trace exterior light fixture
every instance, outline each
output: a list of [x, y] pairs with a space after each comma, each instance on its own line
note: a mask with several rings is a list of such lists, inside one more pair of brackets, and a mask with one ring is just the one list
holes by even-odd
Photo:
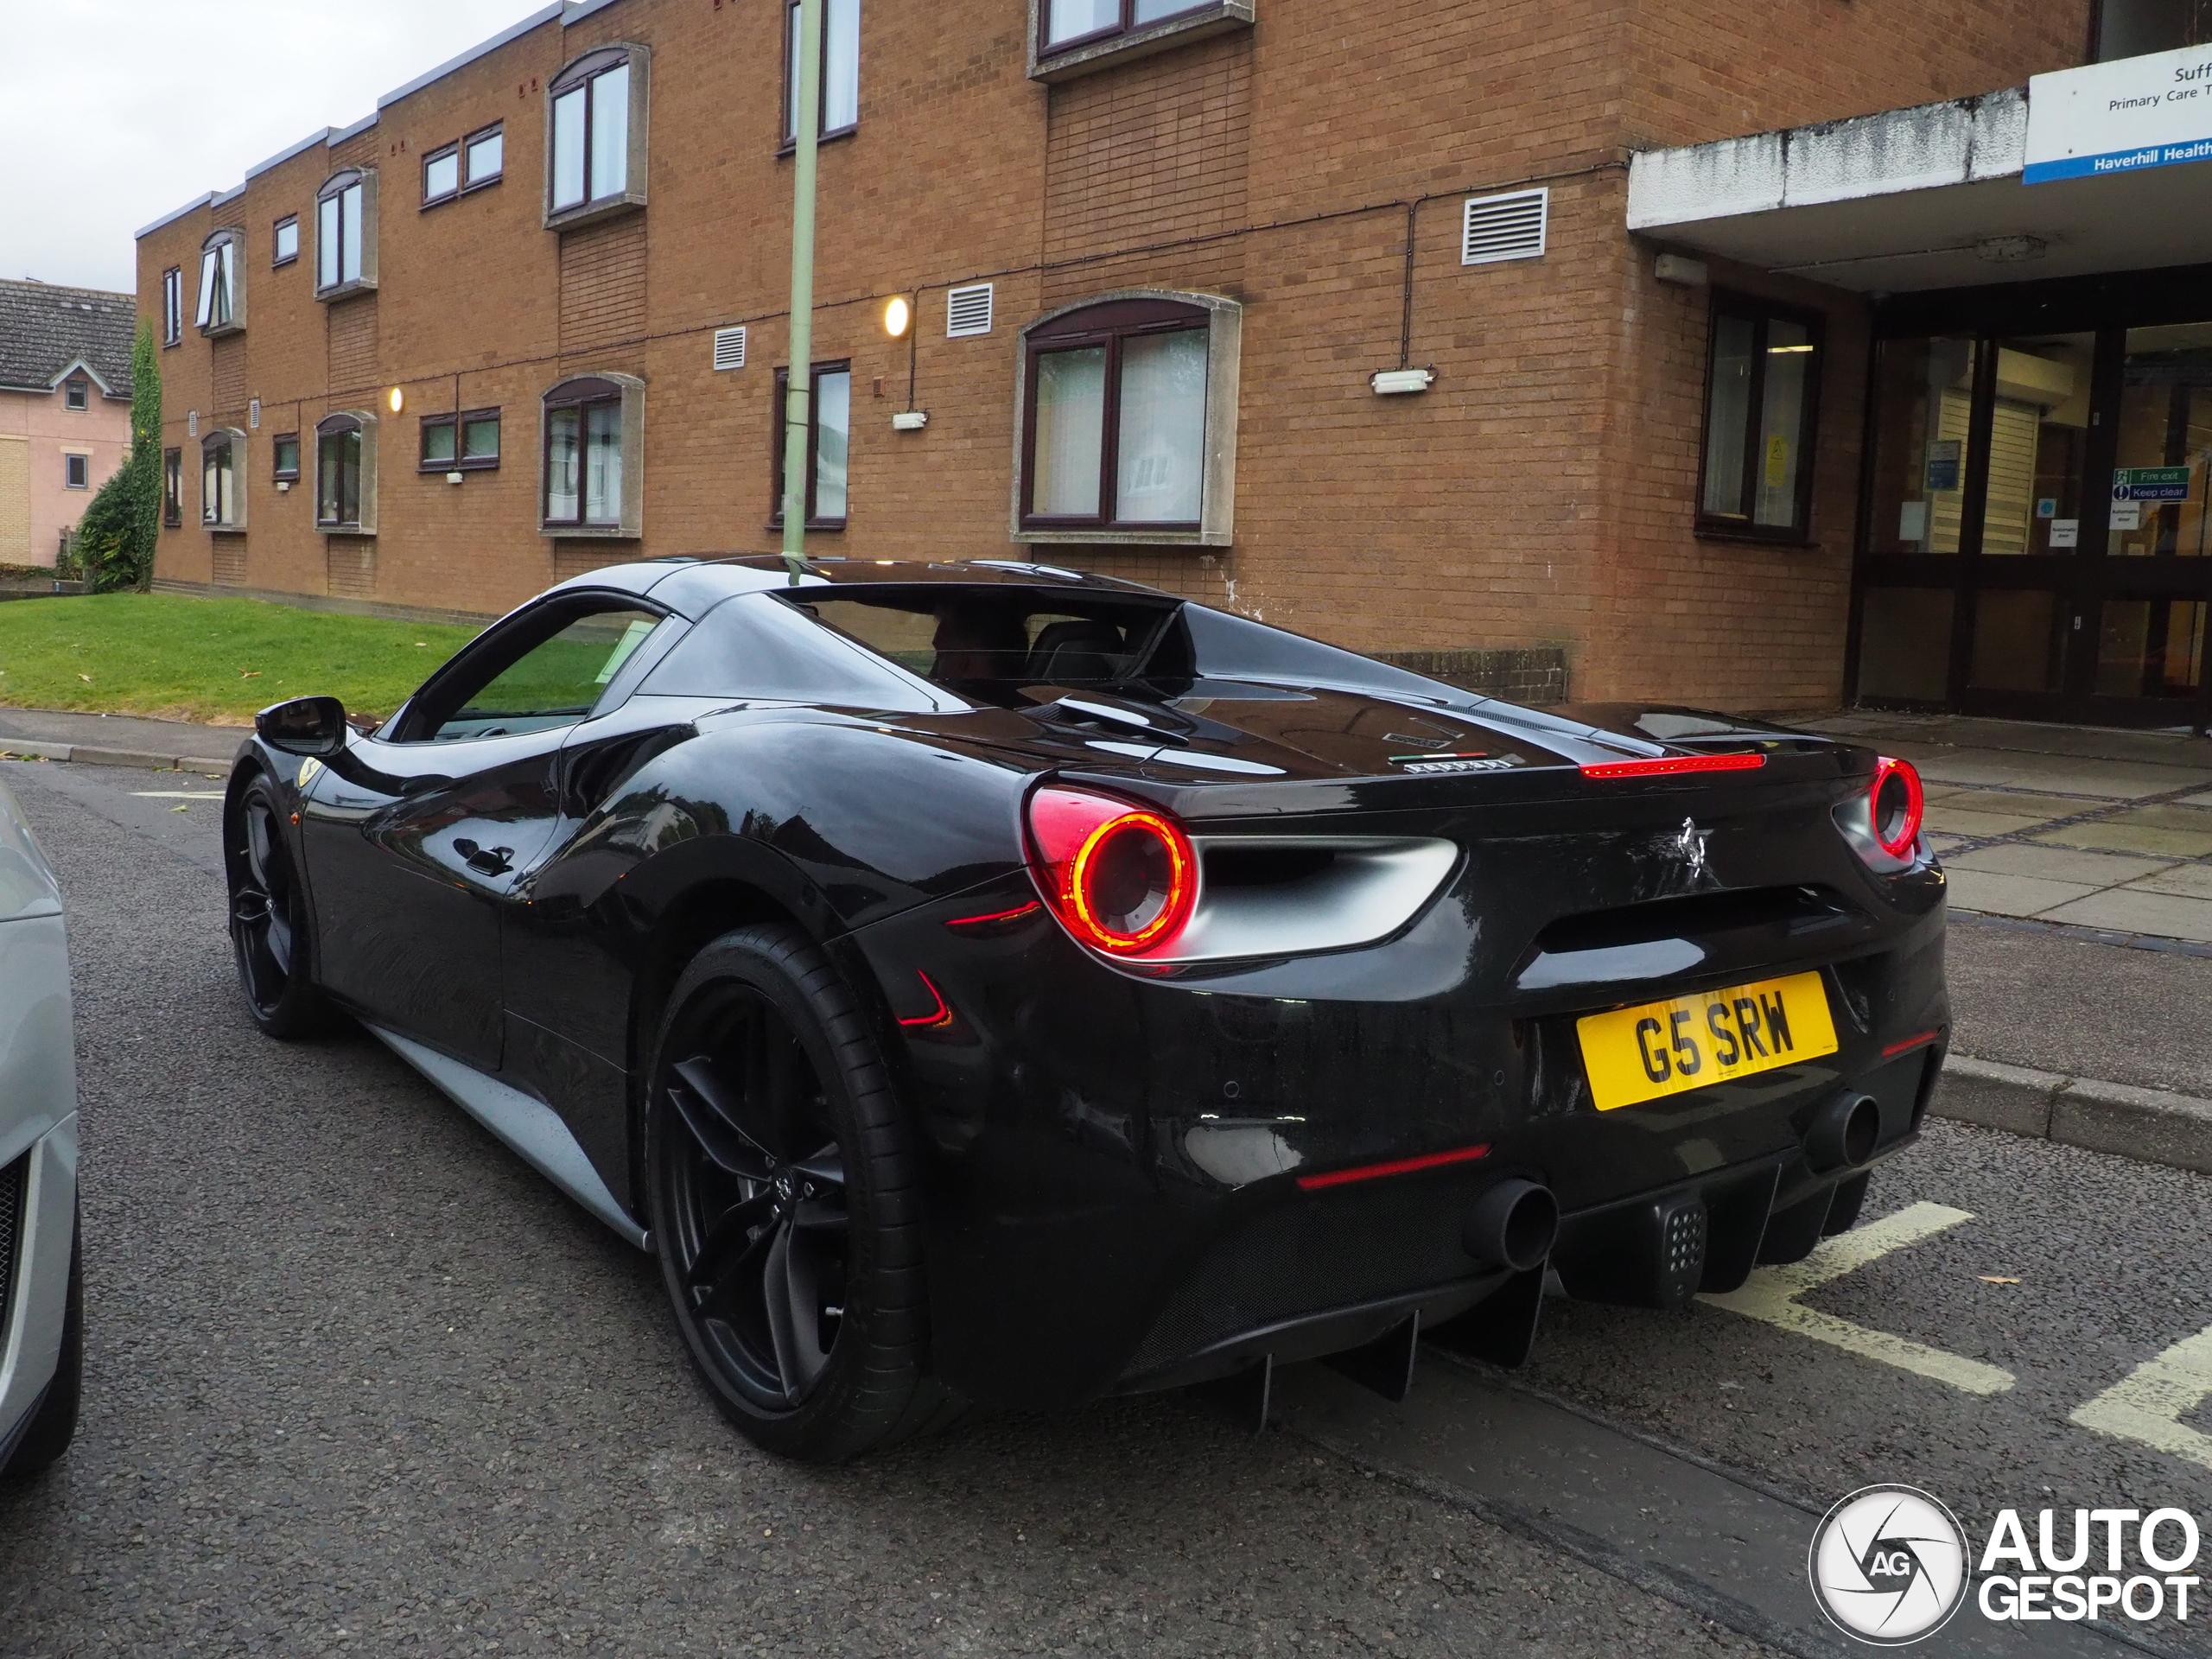
[[893, 296], [886, 305], [883, 314], [883, 325], [887, 334], [894, 339], [906, 337], [912, 320], [912, 307], [904, 296]]
[[894, 413], [892, 418], [893, 430], [905, 431], [920, 430], [926, 426], [928, 420], [927, 410], [907, 410]]
[[1658, 256], [1654, 267], [1654, 274], [1657, 281], [1685, 287], [1699, 288], [1707, 286], [1711, 278], [1707, 263], [1679, 254], [1663, 253]]
[[1424, 392], [1435, 379], [1434, 370], [1427, 368], [1406, 368], [1398, 370], [1376, 372], [1370, 378], [1371, 390], [1378, 396]]
[[397, 385], [390, 390], [387, 401], [391, 411], [396, 415], [403, 411], [404, 403], [404, 390]]

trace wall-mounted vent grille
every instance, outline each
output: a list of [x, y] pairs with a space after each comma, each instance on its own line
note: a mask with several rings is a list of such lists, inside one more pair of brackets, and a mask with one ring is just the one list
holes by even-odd
[[261, 402], [257, 397], [251, 400], [248, 408], [250, 429], [258, 430], [261, 423]]
[[993, 326], [993, 284], [983, 283], [950, 289], [947, 295], [947, 335], [951, 338], [989, 334]]
[[747, 329], [741, 326], [716, 330], [714, 336], [713, 354], [713, 367], [715, 371], [741, 370], [746, 364]]
[[1470, 265], [1542, 256], [1546, 250], [1548, 190], [1538, 188], [1465, 200], [1463, 212], [1462, 264]]

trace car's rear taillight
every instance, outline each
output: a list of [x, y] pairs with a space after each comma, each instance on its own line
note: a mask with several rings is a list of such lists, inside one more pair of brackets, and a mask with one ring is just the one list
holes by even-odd
[[1033, 871], [1045, 901], [1079, 942], [1111, 955], [1131, 956], [1168, 945], [1189, 921], [1197, 894], [1198, 860], [1186, 834], [1173, 819], [1156, 810], [1085, 790], [1049, 785], [1034, 791], [1027, 805]]
[[1924, 791], [1917, 770], [1907, 760], [1888, 757], [1879, 757], [1867, 795], [1872, 835], [1883, 851], [1897, 859], [1910, 859], [1920, 833], [1924, 812]]

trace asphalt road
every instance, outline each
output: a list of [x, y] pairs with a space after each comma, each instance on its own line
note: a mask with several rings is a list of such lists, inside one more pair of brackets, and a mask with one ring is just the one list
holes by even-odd
[[[1405, 1434], [1379, 1402], [1325, 1414], [1334, 1375], [1304, 1367], [1285, 1378], [1289, 1427], [1255, 1438], [1214, 1406], [1184, 1395], [1112, 1402], [1058, 1419], [997, 1418], [843, 1471], [809, 1471], [766, 1459], [726, 1428], [684, 1369], [650, 1264], [575, 1209], [369, 1039], [280, 1046], [256, 1034], [237, 1003], [226, 945], [211, 779], [99, 768], [0, 762], [67, 886], [78, 988], [89, 1323], [87, 1414], [77, 1448], [48, 1478], [0, 1491], [0, 1654], [605, 1652], [610, 1654], [1712, 1654], [1835, 1650], [1701, 1599], [1655, 1535], [1650, 1572], [1591, 1541], [1708, 1477], [1757, 1497], [1800, 1565], [1814, 1516], [1861, 1484], [1904, 1480], [1936, 1492], [1978, 1535], [1999, 1507], [2183, 1507], [2212, 1519], [2212, 1465], [2072, 1421], [2074, 1413], [2212, 1320], [2212, 1179], [1944, 1125], [1876, 1185], [1868, 1221], [1966, 1212], [1798, 1297], [1795, 1305], [1949, 1356], [1953, 1372], [2012, 1380], [1982, 1393], [1729, 1305], [1666, 1314], [1551, 1303], [1535, 1360], [1512, 1383], [1522, 1453], [1586, 1429], [1644, 1449], [1614, 1469], [1611, 1518], [1548, 1525], [1546, 1500], [1503, 1502], [1461, 1437], [1504, 1380], [1426, 1363]], [[2007, 1029], [2001, 1005], [1979, 1010], [1986, 945], [2015, 986], [2052, 976], [2035, 952], [2146, 953], [1992, 935], [1959, 982], [1962, 1016]], [[2126, 1632], [2155, 1653], [2209, 1652], [2196, 1623]], [[2156, 1002], [2084, 1011], [2085, 1029], [2142, 1020]], [[2212, 1430], [2200, 1405], [2177, 1425]]]

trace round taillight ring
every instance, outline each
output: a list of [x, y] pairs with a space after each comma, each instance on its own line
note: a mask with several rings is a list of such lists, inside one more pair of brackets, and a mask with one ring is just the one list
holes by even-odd
[[1068, 931], [1086, 946], [1117, 957], [1139, 956], [1166, 946], [1186, 926], [1195, 908], [1198, 880], [1198, 856], [1185, 832], [1170, 814], [1121, 798], [1066, 785], [1048, 785], [1031, 795], [1027, 812], [1040, 893]]
[[1872, 834], [1884, 852], [1895, 858], [1910, 860], [1919, 836], [1924, 814], [1924, 791], [1918, 771], [1909, 760], [1880, 756], [1867, 794]]
[[[1178, 931], [1186, 921], [1195, 897], [1196, 855], [1181, 828], [1156, 812], [1133, 810], [1101, 823], [1088, 835], [1065, 868], [1064, 884], [1067, 913], [1079, 935], [1099, 948], [1119, 954], [1141, 951]], [[1135, 905], [1122, 900], [1135, 888]]]

